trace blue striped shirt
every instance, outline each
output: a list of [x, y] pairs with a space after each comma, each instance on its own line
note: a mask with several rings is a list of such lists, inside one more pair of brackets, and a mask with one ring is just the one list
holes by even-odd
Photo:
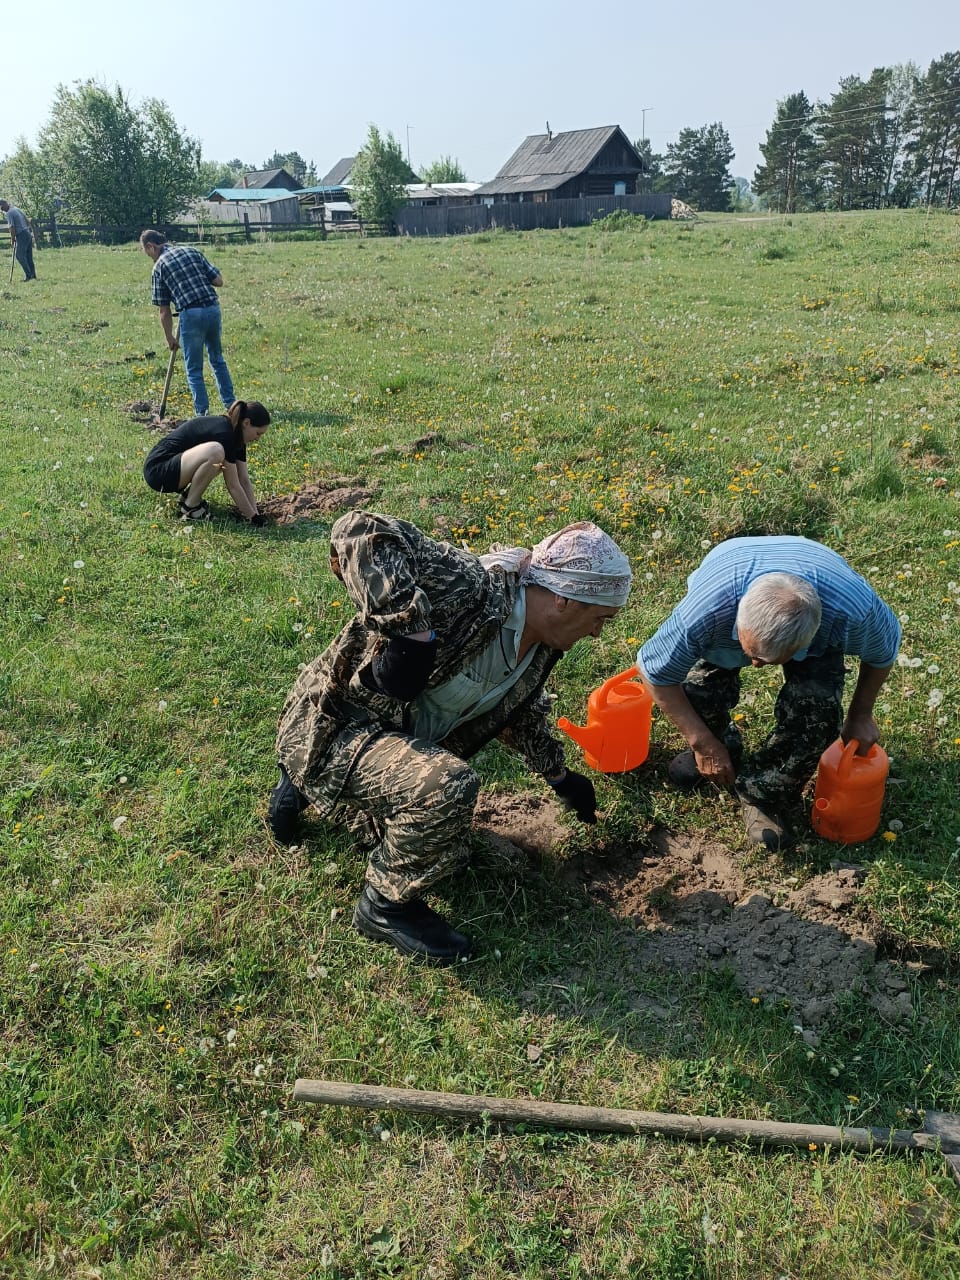
[[869, 666], [883, 668], [894, 662], [899, 648], [900, 626], [892, 611], [838, 553], [814, 541], [792, 535], [729, 539], [712, 549], [688, 579], [688, 594], [638, 653], [637, 665], [653, 685], [680, 685], [696, 662], [702, 659], [724, 668], [739, 668], [751, 663], [738, 642], [736, 616], [741, 597], [758, 577], [775, 572], [790, 573], [813, 585], [823, 605], [821, 624], [809, 646], [793, 655], [796, 660], [819, 656], [832, 649], [858, 657]]

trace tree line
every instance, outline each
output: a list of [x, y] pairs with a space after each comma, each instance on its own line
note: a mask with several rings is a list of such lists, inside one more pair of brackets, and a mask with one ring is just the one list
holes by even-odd
[[[778, 101], [776, 115], [760, 148], [764, 160], [753, 175], [752, 194], [759, 206], [786, 212], [953, 205], [960, 193], [960, 52], [950, 52], [932, 61], [924, 73], [914, 63], [878, 68], [865, 79], [856, 75], [845, 77], [828, 101], [815, 103], [801, 90]], [[735, 153], [728, 134], [720, 122], [683, 130], [662, 155], [653, 152], [648, 139], [634, 143], [648, 169], [642, 180], [646, 188], [669, 193], [702, 210], [722, 210], [740, 207], [752, 197], [744, 190], [745, 180], [731, 177], [728, 167]]]
[[828, 102], [811, 103], [803, 90], [789, 95], [778, 103], [776, 116], [760, 149], [764, 159], [754, 175], [753, 188], [771, 207], [783, 212], [827, 209], [846, 210], [920, 206], [949, 206], [956, 202], [960, 172], [960, 52], [950, 52], [932, 61], [925, 73], [911, 63], [875, 69], [867, 80], [855, 75], [844, 78]]
[[[827, 102], [812, 102], [801, 89], [782, 98], [760, 149], [764, 159], [753, 176], [753, 194], [762, 206], [784, 212], [954, 205], [960, 181], [960, 51], [934, 59], [924, 73], [912, 63], [876, 68], [868, 77], [846, 76]], [[47, 123], [32, 146], [23, 137], [0, 167], [1, 188], [30, 218], [44, 220], [60, 209], [73, 219], [97, 224], [131, 227], [167, 224], [214, 187], [236, 187], [251, 169], [286, 168], [301, 186], [317, 185], [316, 168], [296, 151], [275, 152], [259, 166], [203, 159], [199, 141], [181, 130], [165, 102], [151, 97], [136, 105], [119, 86], [111, 88], [91, 80], [58, 86]], [[751, 203], [745, 179], [732, 177], [729, 168], [735, 152], [727, 131], [719, 121], [683, 130], [662, 154], [654, 153], [648, 138], [635, 143], [646, 168], [640, 187], [672, 194], [701, 210], [723, 210]], [[353, 166], [354, 195], [363, 216], [387, 224], [404, 199], [409, 172], [396, 138], [372, 126]], [[445, 155], [421, 171], [426, 182], [465, 182], [465, 172], [457, 159]]]
[[[193, 202], [218, 187], [239, 187], [244, 174], [256, 170], [285, 168], [301, 186], [317, 185], [316, 168], [296, 151], [276, 151], [260, 165], [248, 164], [238, 158], [225, 162], [203, 159], [200, 142], [180, 128], [166, 103], [153, 97], [135, 104], [123, 89], [88, 80], [57, 88], [48, 120], [33, 146], [21, 137], [13, 153], [0, 163], [0, 194], [5, 194], [32, 219], [46, 222], [52, 214], [65, 213], [69, 220], [116, 227], [137, 228], [170, 224]], [[423, 171], [424, 181], [465, 181], [459, 161], [443, 156]], [[391, 155], [400, 149], [390, 134]]]

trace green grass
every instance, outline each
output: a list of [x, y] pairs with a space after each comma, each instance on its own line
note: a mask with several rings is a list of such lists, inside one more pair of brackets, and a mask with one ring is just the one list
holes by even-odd
[[[349, 926], [363, 860], [340, 831], [317, 825], [305, 850], [277, 851], [263, 830], [277, 713], [297, 670], [336, 631], [349, 606], [327, 567], [326, 524], [255, 532], [227, 520], [183, 529], [139, 475], [152, 436], [122, 410], [131, 399], [159, 399], [167, 357], [148, 291], [149, 263], [135, 247], [41, 252], [38, 283], [0, 289], [0, 533], [3, 556], [0, 726], [2, 881], [0, 1273], [120, 1279], [344, 1277], [930, 1277], [960, 1276], [958, 1193], [939, 1160], [739, 1150], [295, 1108], [290, 1085], [300, 1075], [690, 1112], [903, 1126], [927, 1106], [960, 1111], [956, 962], [960, 958], [959, 655], [960, 517], [957, 441], [960, 224], [911, 212], [478, 236], [435, 241], [266, 242], [209, 250], [224, 276], [225, 347], [239, 394], [266, 402], [276, 421], [250, 458], [259, 493], [286, 493], [306, 479], [362, 478], [380, 506], [481, 551], [492, 541], [530, 542], [573, 518], [599, 519], [635, 560], [634, 599], [597, 644], [580, 646], [557, 672], [558, 709], [579, 720], [588, 690], [622, 666], [673, 605], [706, 546], [735, 531], [794, 531], [825, 539], [865, 574], [904, 620], [904, 656], [879, 700], [883, 739], [895, 762], [884, 817], [903, 826], [861, 848], [871, 902], [891, 947], [937, 961], [936, 975], [911, 978], [917, 1017], [907, 1029], [888, 1027], [852, 1002], [810, 1060], [782, 1011], [758, 1008], [724, 981], [640, 972], [630, 963], [630, 931], [556, 874], [565, 854], [509, 866], [485, 858], [444, 889], [451, 916], [481, 940], [479, 959], [452, 972], [421, 969], [361, 941]], [[671, 793], [657, 763], [627, 787], [598, 783], [609, 823], [588, 837], [571, 825], [572, 847], [662, 822], [743, 845], [729, 804]], [[487, 785], [539, 790], [510, 757], [495, 749], [480, 764]], [[743, 726], [755, 734], [768, 718], [773, 690], [758, 674]], [[837, 848], [811, 839], [791, 870], [801, 877], [823, 868]], [[678, 739], [657, 720], [654, 757], [662, 760]], [[190, 414], [180, 365], [170, 409]]]

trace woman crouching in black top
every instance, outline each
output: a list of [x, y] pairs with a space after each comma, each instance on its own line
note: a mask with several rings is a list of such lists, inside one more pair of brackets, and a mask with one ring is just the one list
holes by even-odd
[[225, 485], [244, 519], [255, 525], [263, 524], [249, 476], [246, 461], [246, 446], [263, 435], [271, 421], [269, 413], [261, 403], [238, 401], [233, 403], [225, 415], [197, 417], [182, 423], [158, 442], [150, 451], [144, 463], [143, 474], [149, 486], [159, 492], [179, 492], [179, 518], [186, 520], [205, 520], [210, 518], [210, 510], [202, 495], [218, 473], [222, 473]]

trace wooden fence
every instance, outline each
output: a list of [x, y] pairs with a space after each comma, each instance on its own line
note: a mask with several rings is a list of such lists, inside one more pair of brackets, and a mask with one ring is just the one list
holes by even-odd
[[649, 218], [668, 219], [671, 214], [671, 196], [647, 192], [637, 195], [586, 197], [539, 202], [500, 202], [490, 205], [405, 207], [396, 215], [399, 234], [437, 236], [471, 233], [493, 228], [524, 230], [587, 225], [619, 209]]
[[[162, 224], [156, 228], [175, 243], [227, 243], [233, 241], [251, 242], [257, 239], [324, 239], [345, 234], [381, 235], [380, 224], [357, 222], [329, 226], [313, 221], [291, 223], [253, 222], [245, 215], [242, 220], [230, 222], [201, 222]], [[143, 228], [139, 225], [134, 227], [99, 224], [61, 223], [51, 219], [29, 221], [36, 247], [66, 247], [83, 244], [117, 245], [137, 241]]]
[[[637, 195], [589, 197], [541, 202], [503, 202], [492, 205], [404, 206], [396, 217], [396, 231], [402, 235], [445, 236], [477, 232], [494, 228], [524, 230], [587, 225], [619, 209], [651, 218], [670, 218], [671, 196], [650, 193]], [[261, 239], [324, 239], [348, 234], [373, 235], [389, 234], [389, 230], [374, 222], [327, 223], [310, 219], [295, 223], [253, 222], [246, 213], [241, 220], [165, 224], [155, 228], [177, 243], [223, 243]], [[53, 218], [30, 221], [36, 248], [85, 244], [117, 245], [137, 241], [143, 227], [96, 224], [59, 223]]]

